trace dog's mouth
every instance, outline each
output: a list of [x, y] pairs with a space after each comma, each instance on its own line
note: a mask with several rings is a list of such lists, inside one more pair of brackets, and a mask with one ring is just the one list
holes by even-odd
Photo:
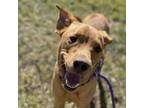
[[67, 90], [72, 91], [76, 89], [80, 84], [80, 75], [79, 75], [75, 73], [69, 72], [66, 68], [65, 62], [64, 59], [64, 54], [66, 54], [66, 52], [64, 48], [61, 52], [62, 56], [61, 55], [62, 59], [62, 64], [65, 64], [61, 67], [64, 69], [64, 74], [63, 78], [64, 82], [64, 86]]
[[71, 91], [76, 89], [80, 84], [80, 76], [78, 74], [69, 72], [66, 71], [65, 75], [64, 76], [64, 83], [65, 81], [64, 86], [65, 88]]

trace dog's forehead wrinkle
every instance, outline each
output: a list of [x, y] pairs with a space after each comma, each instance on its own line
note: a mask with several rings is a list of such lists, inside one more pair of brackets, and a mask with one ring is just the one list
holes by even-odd
[[95, 36], [98, 32], [97, 33], [98, 30], [91, 26], [90, 25], [78, 22], [74, 21], [76, 22], [73, 22], [64, 34], [64, 35], [69, 36], [78, 34], [81, 35], [91, 37], [95, 37]]

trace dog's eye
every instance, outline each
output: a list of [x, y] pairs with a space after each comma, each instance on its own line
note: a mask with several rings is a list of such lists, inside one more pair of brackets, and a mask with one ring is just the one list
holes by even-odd
[[77, 37], [73, 36], [72, 35], [69, 39], [69, 44], [75, 43], [77, 41]]
[[101, 52], [102, 50], [100, 46], [99, 45], [93, 48], [93, 50], [97, 53]]

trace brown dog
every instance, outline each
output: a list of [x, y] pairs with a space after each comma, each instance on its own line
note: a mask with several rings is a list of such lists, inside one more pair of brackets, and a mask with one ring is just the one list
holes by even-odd
[[97, 63], [99, 62], [100, 58], [104, 58], [104, 49], [106, 45], [112, 42], [112, 38], [108, 35], [109, 31], [108, 21], [107, 20], [103, 15], [99, 14], [93, 14], [88, 16], [83, 20], [70, 14], [69, 13], [58, 6], [57, 7], [60, 12], [57, 24], [56, 31], [61, 37], [60, 43], [58, 48], [57, 57], [57, 61], [55, 65], [52, 82], [54, 95], [55, 99], [54, 108], [64, 108], [65, 103], [66, 101], [71, 102], [71, 101], [75, 103], [78, 108], [92, 108], [91, 104], [90, 104], [94, 96], [94, 94], [96, 90], [96, 80], [93, 76], [95, 72]]

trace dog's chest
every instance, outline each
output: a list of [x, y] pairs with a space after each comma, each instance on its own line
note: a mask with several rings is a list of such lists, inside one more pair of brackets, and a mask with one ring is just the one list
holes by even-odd
[[66, 93], [66, 101], [71, 102], [78, 102], [79, 101], [79, 97], [78, 93]]

